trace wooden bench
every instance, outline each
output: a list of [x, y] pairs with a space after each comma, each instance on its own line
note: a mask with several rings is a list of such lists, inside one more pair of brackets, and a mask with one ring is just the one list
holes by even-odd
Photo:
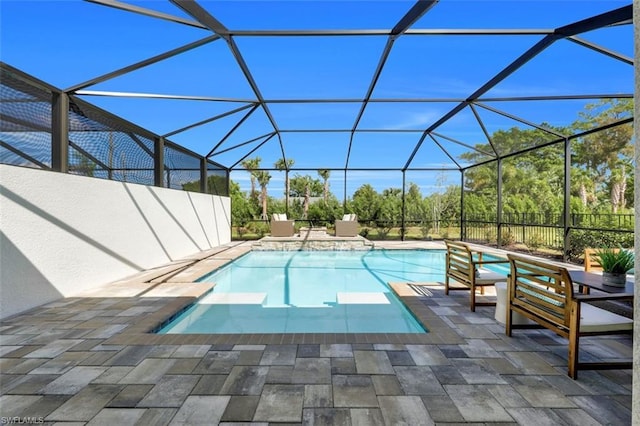
[[[475, 306], [495, 306], [497, 302], [476, 302], [476, 289], [479, 289], [483, 295], [485, 286], [494, 286], [496, 282], [507, 281], [507, 276], [482, 268], [481, 265], [487, 264], [508, 263], [508, 260], [496, 260], [486, 261], [482, 259], [482, 253], [471, 249], [468, 244], [457, 241], [444, 240], [447, 248], [446, 259], [445, 290], [445, 294], [448, 295], [449, 291], [460, 290], [470, 290], [470, 307], [471, 311], [475, 311]], [[454, 287], [450, 286], [450, 279], [462, 285], [465, 287]]]
[[629, 296], [610, 294], [590, 295], [574, 292], [574, 285], [566, 268], [545, 262], [509, 253], [508, 258], [510, 263], [509, 300], [506, 323], [506, 335], [511, 337], [513, 328], [531, 328], [531, 326], [513, 324], [512, 318], [513, 313], [518, 313], [534, 321], [537, 325], [551, 330], [569, 340], [568, 351], [568, 375], [575, 380], [579, 369], [616, 369], [631, 368], [632, 362], [579, 362], [579, 341], [582, 336], [606, 335], [632, 332], [633, 320], [584, 302], [605, 300], [624, 299], [629, 300]]

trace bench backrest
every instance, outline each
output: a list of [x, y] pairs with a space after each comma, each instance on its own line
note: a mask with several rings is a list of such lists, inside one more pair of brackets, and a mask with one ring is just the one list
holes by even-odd
[[566, 330], [570, 323], [570, 309], [573, 296], [573, 283], [566, 268], [545, 262], [516, 255], [508, 254], [511, 269], [509, 280], [510, 292], [510, 305], [524, 311], [525, 315], [539, 322], [558, 328]]
[[473, 255], [471, 250], [467, 244], [461, 242], [445, 240], [446, 248], [447, 246], [446, 261], [446, 273], [459, 282], [466, 283], [472, 281], [475, 266], [473, 264]]

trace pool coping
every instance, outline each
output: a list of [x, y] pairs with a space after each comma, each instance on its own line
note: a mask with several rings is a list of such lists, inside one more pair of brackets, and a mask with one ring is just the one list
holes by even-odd
[[[157, 311], [147, 314], [139, 321], [108, 339], [108, 344], [144, 345], [153, 344], [309, 344], [344, 344], [365, 343], [390, 344], [461, 344], [464, 340], [425, 303], [425, 294], [418, 294], [408, 284], [443, 288], [443, 283], [434, 282], [428, 283], [389, 282], [389, 287], [415, 318], [427, 331], [423, 333], [260, 333], [237, 334], [233, 333], [215, 334], [157, 334], [156, 331], [183, 312], [212, 289], [215, 284], [195, 281], [215, 269], [222, 267], [252, 250], [251, 244], [243, 242], [213, 249], [155, 270], [155, 274], [150, 275], [148, 271], [103, 287], [104, 292], [96, 290], [82, 297], [113, 297], [114, 286], [131, 290], [131, 294], [123, 294], [122, 296], [146, 297], [166, 299], [166, 303]], [[426, 247], [419, 245], [413, 247], [376, 244], [373, 250], [384, 249], [443, 249], [445, 245], [430, 244]]]

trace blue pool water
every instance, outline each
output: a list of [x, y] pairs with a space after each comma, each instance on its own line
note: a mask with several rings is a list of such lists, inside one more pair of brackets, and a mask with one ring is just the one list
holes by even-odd
[[228, 265], [198, 280], [217, 283], [212, 291], [166, 326], [158, 333], [330, 333], [363, 333], [372, 332], [421, 333], [426, 332], [389, 288], [387, 282], [399, 281], [416, 282], [442, 281], [444, 277], [444, 250], [374, 250], [363, 252], [353, 251], [327, 252], [323, 251], [251, 252]]

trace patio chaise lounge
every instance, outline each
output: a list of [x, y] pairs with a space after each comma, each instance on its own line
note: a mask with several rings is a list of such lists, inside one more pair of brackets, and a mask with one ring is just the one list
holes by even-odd
[[294, 235], [294, 220], [288, 220], [286, 214], [278, 214], [274, 213], [270, 224], [272, 237], [290, 237]]
[[358, 235], [358, 225], [359, 225], [356, 214], [345, 214], [341, 220], [335, 220], [335, 233], [336, 237], [354, 237]]

